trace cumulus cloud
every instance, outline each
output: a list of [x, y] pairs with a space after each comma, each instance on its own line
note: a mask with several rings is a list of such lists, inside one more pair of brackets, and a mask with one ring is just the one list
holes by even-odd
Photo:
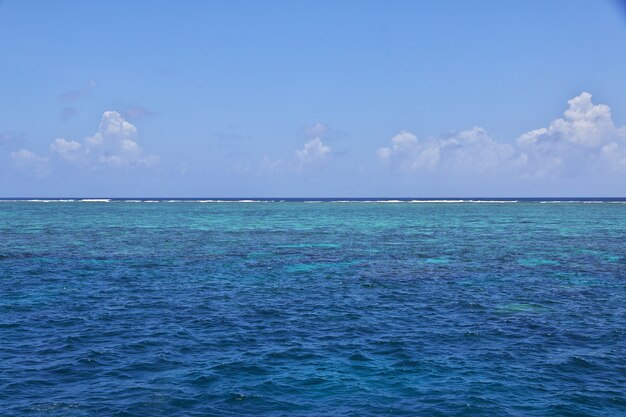
[[82, 147], [81, 143], [74, 141], [69, 141], [63, 138], [59, 138], [54, 140], [50, 146], [50, 153], [58, 157], [63, 160], [71, 162], [85, 162], [84, 153], [80, 151], [82, 151]]
[[382, 163], [402, 172], [431, 171], [462, 173], [507, 173], [523, 178], [554, 177], [564, 175], [579, 175], [585, 172], [626, 171], [626, 127], [615, 127], [609, 106], [593, 104], [591, 94], [584, 92], [578, 96], [568, 101], [568, 107], [561, 118], [554, 120], [546, 127], [533, 130], [522, 135], [513, 143], [502, 143], [492, 139], [483, 128], [478, 127], [443, 137], [420, 139], [411, 132], [403, 131], [391, 138], [389, 146], [380, 148], [375, 152]]
[[285, 175], [296, 174], [308, 176], [317, 174], [327, 167], [327, 163], [331, 156], [337, 155], [335, 151], [330, 146], [326, 144], [327, 136], [332, 130], [325, 124], [319, 122], [307, 127], [302, 127], [297, 131], [303, 136], [304, 142], [301, 148], [293, 151], [291, 155], [284, 155], [280, 157], [265, 155], [260, 162], [247, 166], [246, 170], [238, 168], [236, 172], [253, 174], [258, 176], [267, 175]]
[[49, 173], [49, 168], [43, 169], [44, 164], [47, 168], [51, 162], [81, 167], [88, 169], [98, 169], [107, 167], [114, 168], [148, 167], [158, 163], [158, 156], [146, 154], [136, 141], [137, 131], [136, 127], [121, 116], [118, 112], [112, 111], [103, 112], [98, 131], [93, 135], [85, 138], [81, 141], [68, 140], [64, 138], [57, 138], [49, 146], [48, 155], [44, 157], [37, 155], [30, 151], [23, 149], [12, 154], [13, 160], [17, 166], [23, 169], [33, 169], [40, 175]]
[[331, 154], [331, 148], [323, 144], [319, 137], [310, 140], [304, 144], [304, 146], [302, 149], [295, 151], [296, 155], [301, 166], [312, 163], [322, 161]]
[[588, 170], [595, 171], [618, 170], [623, 171], [626, 166], [626, 127], [617, 128], [613, 122], [610, 108], [602, 104], [593, 104], [591, 94], [584, 92], [578, 96], [568, 101], [568, 109], [564, 112], [563, 117], [553, 121], [546, 127], [533, 130], [522, 135], [517, 140], [517, 146], [525, 161], [523, 176], [534, 177], [553, 176], [580, 173]]
[[431, 171], [442, 169], [451, 172], [474, 172], [501, 171], [512, 165], [517, 164], [515, 152], [511, 145], [499, 143], [492, 139], [483, 128], [475, 127], [456, 134], [438, 138], [419, 139], [412, 132], [402, 131], [391, 139], [391, 146], [377, 149], [377, 156], [384, 164], [391, 165], [404, 172], [421, 171]]

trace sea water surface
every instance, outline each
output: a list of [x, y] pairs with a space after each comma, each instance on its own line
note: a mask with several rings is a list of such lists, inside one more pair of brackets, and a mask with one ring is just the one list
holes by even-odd
[[143, 200], [122, 201], [101, 199], [96, 201], [0, 201], [0, 414], [8, 416], [469, 416], [626, 416], [626, 204], [622, 201], [399, 201], [395, 202], [281, 201], [242, 202]]

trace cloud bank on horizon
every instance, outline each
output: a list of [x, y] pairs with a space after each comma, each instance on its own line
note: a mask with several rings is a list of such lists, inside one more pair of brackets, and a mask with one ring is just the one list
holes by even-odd
[[[506, 176], [531, 182], [564, 177], [597, 174], [620, 176], [626, 180], [626, 127], [616, 127], [608, 105], [594, 104], [590, 93], [584, 92], [570, 100], [563, 116], [552, 121], [545, 127], [535, 129], [521, 135], [514, 141], [499, 141], [491, 137], [485, 128], [476, 126], [457, 133], [421, 139], [414, 133], [403, 130], [391, 138], [389, 145], [374, 151], [379, 163], [392, 175], [419, 178], [437, 175], [460, 175], [467, 179], [477, 176], [488, 175]], [[72, 169], [85, 171], [154, 169], [159, 166], [160, 157], [145, 151], [137, 141], [137, 128], [116, 111], [104, 111], [97, 132], [78, 141], [58, 138], [50, 142], [47, 154], [41, 155], [25, 148], [12, 151], [10, 157], [14, 166], [22, 172], [42, 178], [53, 175], [55, 170]], [[328, 126], [319, 122], [304, 131], [309, 138], [300, 149], [293, 150], [293, 157], [289, 160], [264, 158], [258, 165], [256, 175], [270, 174], [289, 175], [315, 172], [324, 169], [333, 155], [333, 148], [321, 140], [329, 130]], [[6, 131], [0, 137], [5, 145], [19, 142], [16, 135]]]
[[393, 170], [406, 173], [443, 172], [467, 175], [489, 173], [501, 175], [508, 174], [524, 179], [557, 178], [561, 176], [583, 176], [590, 173], [604, 173], [608, 175], [626, 175], [626, 127], [615, 127], [609, 106], [602, 104], [594, 104], [590, 93], [584, 92], [570, 100], [562, 118], [555, 119], [547, 126], [524, 133], [513, 143], [495, 141], [483, 127], [476, 127], [443, 137], [420, 139], [412, 132], [402, 131], [393, 137], [389, 146], [377, 149], [378, 159]]

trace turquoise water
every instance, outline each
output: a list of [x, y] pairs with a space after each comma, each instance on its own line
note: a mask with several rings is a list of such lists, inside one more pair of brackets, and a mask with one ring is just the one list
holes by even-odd
[[0, 202], [0, 410], [2, 415], [81, 416], [332, 415], [337, 416], [626, 416], [626, 203], [414, 203], [262, 202], [258, 203], [140, 202]]

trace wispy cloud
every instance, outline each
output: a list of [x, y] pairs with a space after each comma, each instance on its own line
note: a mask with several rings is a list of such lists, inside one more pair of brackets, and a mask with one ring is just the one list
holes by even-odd
[[74, 102], [82, 98], [89, 96], [97, 86], [97, 82], [94, 79], [87, 81], [81, 88], [69, 90], [57, 96], [60, 101], [69, 103], [70, 102]]
[[15, 149], [20, 146], [22, 146], [24, 142], [24, 134], [7, 130], [3, 130], [5, 131], [0, 132], [0, 148], [11, 149]]
[[69, 106], [68, 107], [64, 107], [61, 111], [61, 112], [60, 116], [63, 121], [66, 121], [76, 115], [77, 111], [75, 107]]
[[317, 122], [311, 126], [308, 126], [302, 129], [304, 135], [309, 138], [314, 138], [319, 137], [325, 134], [330, 131], [330, 127], [326, 124], [321, 122]]
[[348, 135], [345, 132], [339, 131], [333, 128], [329, 125], [325, 123], [319, 121], [311, 125], [299, 129], [299, 133], [306, 139], [310, 139], [319, 138], [324, 141], [333, 142], [340, 140]]
[[145, 118], [154, 116], [156, 113], [148, 108], [138, 105], [133, 104], [126, 109], [123, 113], [124, 117], [131, 120], [137, 120]]
[[49, 159], [46, 157], [42, 157], [25, 149], [20, 150], [11, 153], [11, 159], [17, 168], [28, 173], [42, 178], [46, 176], [50, 173]]

